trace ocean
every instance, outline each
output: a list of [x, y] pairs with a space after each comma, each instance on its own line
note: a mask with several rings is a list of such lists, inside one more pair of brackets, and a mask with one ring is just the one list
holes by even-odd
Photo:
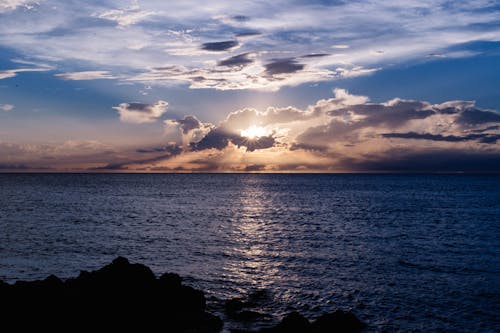
[[[258, 322], [259, 327], [271, 324], [290, 311], [297, 310], [312, 319], [321, 314], [338, 308], [352, 311], [369, 326], [367, 332], [499, 332], [500, 325], [500, 175], [408, 175], [224, 174], [0, 174], [0, 279], [10, 282], [43, 278], [51, 274], [64, 278], [78, 275], [79, 271], [96, 269], [120, 255], [149, 266], [155, 273], [174, 272], [184, 277], [185, 283], [205, 291], [211, 311], [222, 314], [221, 305], [224, 300], [237, 297], [256, 298], [254, 310], [269, 315]], [[256, 327], [254, 323], [229, 322], [227, 327]]]

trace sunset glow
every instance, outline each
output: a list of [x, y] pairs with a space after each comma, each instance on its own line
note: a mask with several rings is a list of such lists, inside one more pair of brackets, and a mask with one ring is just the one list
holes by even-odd
[[500, 65], [500, 7], [489, 1], [475, 1], [471, 4], [443, 1], [420, 3], [380, 0], [368, 2], [292, 1], [281, 0], [270, 2], [217, 0], [201, 5], [194, 1], [175, 1], [141, 0], [101, 2], [91, 1], [82, 6], [59, 0], [13, 0], [0, 8], [0, 170], [8, 172], [225, 172], [248, 170], [254, 172], [417, 172], [425, 171], [493, 172], [500, 166], [500, 97], [498, 93]]
[[241, 136], [245, 137], [249, 139], [253, 139], [267, 135], [267, 132], [265, 128], [253, 125], [248, 128], [244, 130], [241, 130]]
[[[169, 332], [315, 333], [328, 332], [500, 332], [498, 231], [500, 215], [500, 0], [272, 0], [85, 0], [0, 0], [0, 296], [3, 314], [19, 327], [19, 318], [33, 318], [51, 328], [95, 321], [114, 327], [131, 323], [145, 331], [158, 326]], [[41, 308], [50, 301], [60, 306]]]

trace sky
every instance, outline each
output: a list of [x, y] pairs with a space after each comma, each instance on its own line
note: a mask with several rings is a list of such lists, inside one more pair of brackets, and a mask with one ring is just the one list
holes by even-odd
[[0, 0], [0, 172], [500, 172], [500, 2], [496, 0], [448, 1], [443, 0], [289, 1], [263, 1], [195, 0], [173, 1], [148, 0], [124, 1]]

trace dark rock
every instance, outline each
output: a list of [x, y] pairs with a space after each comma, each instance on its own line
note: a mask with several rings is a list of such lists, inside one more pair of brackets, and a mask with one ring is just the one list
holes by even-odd
[[275, 327], [274, 332], [279, 333], [293, 333], [310, 332], [311, 326], [308, 320], [298, 312], [292, 312], [283, 318], [281, 322]]
[[0, 290], [4, 288], [9, 288], [10, 286], [10, 285], [2, 280], [0, 280]]
[[56, 276], [54, 275], [49, 275], [42, 283], [43, 287], [48, 288], [63, 288], [64, 286], [64, 282]]
[[36, 321], [38, 330], [73, 330], [76, 326], [94, 331], [98, 329], [150, 331], [159, 327], [167, 331], [201, 333], [218, 332], [223, 328], [221, 319], [205, 311], [206, 301], [203, 292], [182, 284], [179, 276], [175, 274], [163, 274], [159, 280], [148, 267], [140, 264], [131, 264], [126, 258], [118, 257], [112, 263], [92, 272], [81, 271], [78, 277], [63, 281], [52, 275], [43, 280], [26, 282], [18, 281], [12, 285], [0, 282], [0, 311], [4, 325], [14, 325], [20, 332]]
[[164, 273], [164, 274], [160, 276], [159, 281], [162, 287], [171, 289], [180, 287], [182, 283], [182, 278], [178, 275], [174, 273]]
[[255, 311], [249, 310], [242, 310], [232, 315], [232, 318], [236, 320], [241, 321], [249, 322], [258, 320], [269, 317], [268, 316], [268, 315]]
[[[163, 330], [168, 332], [185, 333], [219, 333], [223, 326], [222, 319], [206, 311], [206, 301], [204, 293], [191, 287], [182, 285], [182, 278], [176, 274], [170, 273], [163, 274], [158, 280], [148, 267], [140, 264], [131, 264], [126, 258], [118, 257], [110, 264], [91, 272], [83, 271], [76, 277], [64, 281], [53, 275], [38, 281], [18, 281], [11, 285], [0, 280], [0, 315], [2, 319], [3, 327], [14, 327], [15, 331], [31, 330], [33, 323], [37, 324], [37, 330], [62, 331], [71, 331], [77, 328], [86, 331], [107, 330], [114, 331], [121, 330], [144, 331]], [[332, 313], [323, 315], [311, 324], [307, 319], [297, 312], [293, 312], [283, 318], [279, 324], [273, 327], [262, 329], [257, 332], [266, 333], [359, 333], [365, 326], [354, 314], [338, 310]], [[255, 311], [251, 308], [260, 303], [270, 301], [270, 294], [265, 290], [259, 290], [250, 294], [247, 299], [230, 299], [225, 304], [224, 309], [229, 318], [251, 323], [270, 319], [268, 315]]]
[[364, 329], [366, 325], [359, 320], [353, 313], [341, 310], [337, 310], [332, 313], [323, 315], [318, 318], [312, 325], [312, 331], [316, 333], [330, 333], [334, 332], [343, 333], [356, 333], [360, 332]]
[[245, 306], [245, 305], [244, 301], [240, 298], [232, 298], [234, 299], [227, 300], [224, 305], [225, 312], [230, 315], [233, 314], [237, 313], [237, 312], [242, 310]]

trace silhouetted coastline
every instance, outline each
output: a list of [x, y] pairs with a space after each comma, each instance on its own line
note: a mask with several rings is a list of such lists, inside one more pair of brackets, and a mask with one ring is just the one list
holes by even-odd
[[[203, 292], [182, 284], [182, 277], [173, 273], [166, 273], [157, 278], [150, 268], [141, 264], [131, 264], [126, 258], [118, 257], [111, 263], [95, 271], [82, 271], [78, 277], [68, 279], [64, 281], [53, 275], [43, 280], [29, 281], [18, 281], [11, 285], [0, 280], [0, 293], [1, 315], [4, 327], [14, 327], [16, 331], [28, 328], [59, 330], [69, 331], [79, 329], [128, 329], [145, 331], [154, 330], [170, 332], [220, 332], [224, 324], [221, 318], [207, 311], [205, 296]], [[361, 332], [365, 326], [354, 314], [339, 310], [319, 316], [313, 323], [296, 311], [284, 317], [281, 322], [273, 327], [247, 331], [243, 330], [230, 330], [235, 333], [258, 332], [266, 333], [311, 332], [317, 333], [328, 332], [341, 332], [352, 333]], [[232, 299], [225, 302], [225, 311], [229, 318], [249, 322], [266, 315], [248, 310], [244, 301], [239, 299]]]

